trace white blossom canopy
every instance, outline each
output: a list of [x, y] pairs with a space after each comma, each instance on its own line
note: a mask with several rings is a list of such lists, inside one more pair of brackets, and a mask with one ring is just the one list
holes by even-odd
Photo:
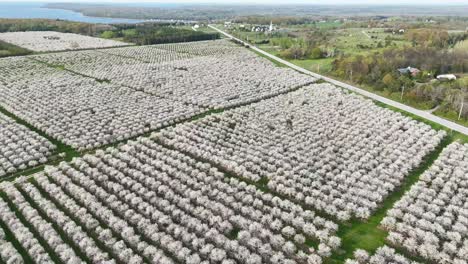
[[445, 148], [440, 156], [429, 169], [422, 175], [420, 179], [402, 199], [395, 204], [381, 224], [390, 231], [388, 239], [391, 243], [405, 248], [409, 251], [431, 261], [439, 263], [455, 263], [459, 264], [468, 263], [468, 144], [454, 143]]
[[84, 49], [103, 48], [133, 45], [118, 41], [98, 38], [82, 35], [71, 33], [65, 33], [50, 31], [28, 31], [26, 32], [10, 32], [0, 33], [0, 40], [6, 42], [37, 52], [58, 51]]

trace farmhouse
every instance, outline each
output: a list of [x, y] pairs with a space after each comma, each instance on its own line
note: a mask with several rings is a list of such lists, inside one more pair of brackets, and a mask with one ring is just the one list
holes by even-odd
[[227, 28], [231, 28], [232, 24], [232, 22], [228, 21], [227, 20], [224, 24], [224, 27]]
[[252, 27], [251, 31], [254, 32], [272, 32], [276, 30], [276, 29], [271, 21], [270, 25], [256, 25]]
[[268, 26], [264, 25], [256, 25], [252, 27], [251, 31], [254, 32], [267, 32], [269, 28]]
[[398, 69], [398, 72], [401, 74], [409, 74], [414, 77], [415, 76], [420, 73], [420, 70], [419, 69], [408, 66], [407, 68], [402, 68]]

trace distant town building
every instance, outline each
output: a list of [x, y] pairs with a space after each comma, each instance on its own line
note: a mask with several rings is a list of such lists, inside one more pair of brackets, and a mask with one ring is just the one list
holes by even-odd
[[395, 34], [393, 35], [398, 34], [403, 34], [407, 31], [404, 29], [397, 29], [399, 30], [393, 29], [392, 32], [392, 34]]
[[251, 32], [271, 32], [276, 31], [276, 29], [271, 21], [270, 25], [256, 25], [252, 26]]
[[420, 73], [420, 70], [416, 68], [410, 67], [406, 67], [408, 68], [402, 68], [398, 69], [398, 72], [401, 74], [409, 74], [414, 77], [415, 76]]
[[437, 79], [442, 81], [446, 80], [447, 81], [455, 80], [458, 78], [453, 74], [442, 74], [444, 75], [439, 75], [438, 74]]

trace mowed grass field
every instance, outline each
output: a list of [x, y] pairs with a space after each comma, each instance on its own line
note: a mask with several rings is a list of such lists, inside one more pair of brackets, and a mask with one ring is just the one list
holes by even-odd
[[379, 50], [389, 46], [398, 46], [398, 47], [410, 45], [410, 43], [404, 39], [404, 36], [400, 34], [385, 33], [383, 28], [370, 28], [366, 29], [360, 28], [350, 28], [348, 29], [334, 30], [336, 38], [332, 40], [331, 45], [335, 47], [342, 52], [347, 54], [354, 53], [366, 53]]

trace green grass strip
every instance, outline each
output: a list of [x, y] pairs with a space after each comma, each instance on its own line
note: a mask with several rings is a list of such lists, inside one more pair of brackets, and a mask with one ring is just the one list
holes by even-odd
[[[52, 227], [58, 234], [64, 243], [68, 244], [79, 258], [87, 263], [92, 263], [92, 262], [80, 248], [76, 245], [73, 242], [72, 238], [69, 238], [63, 231], [57, 223], [51, 219], [49, 217], [36, 203], [22, 188], [17, 187], [17, 190], [22, 194], [25, 199], [30, 205], [32, 207], [38, 212], [40, 217], [48, 223], [52, 225]], [[45, 248], [48, 253], [54, 251], [51, 249], [49, 249]]]
[[[3, 199], [8, 205], [10, 209], [17, 217], [22, 223], [33, 235], [44, 249], [47, 254], [48, 254], [54, 263], [62, 263], [62, 262], [59, 257], [56, 253], [50, 246], [44, 238], [38, 232], [30, 222], [24, 217], [19, 208], [18, 209], [15, 203], [4, 193], [0, 193], [0, 195]], [[35, 261], [31, 262], [34, 263]]]
[[[29, 180], [31, 184], [33, 184], [45, 199], [49, 200], [52, 203], [61, 211], [76, 223], [85, 232], [93, 239], [96, 244], [103, 252], [107, 252], [117, 263], [121, 263], [118, 258], [119, 257], [112, 253], [112, 249], [108, 249], [103, 242], [98, 238], [98, 234], [93, 230], [89, 230], [80, 220], [80, 218], [73, 214], [58, 201], [54, 198], [42, 188], [34, 178]], [[104, 224], [98, 219], [93, 215], [94, 219], [98, 221], [101, 228], [111, 230], [115, 236], [115, 233], [108, 226]], [[56, 187], [60, 188], [59, 186]]]
[[33, 259], [31, 257], [27, 251], [16, 238], [14, 234], [2, 220], [0, 218], [0, 228], [4, 231], [6, 238], [6, 240], [12, 244], [15, 249], [16, 249], [23, 259], [25, 263], [34, 263]]
[[366, 221], [352, 220], [349, 224], [341, 225], [337, 235], [342, 239], [342, 245], [341, 250], [332, 255], [330, 259], [325, 262], [329, 264], [344, 263], [345, 259], [353, 257], [353, 252], [357, 249], [363, 249], [371, 253], [373, 253], [380, 247], [384, 246], [388, 232], [380, 228], [379, 227], [381, 221], [386, 215], [388, 210], [392, 208], [396, 202], [400, 200], [403, 196], [419, 179], [422, 174], [433, 164], [445, 147], [452, 143], [454, 139], [452, 136], [447, 136], [437, 147], [437, 148], [427, 155], [419, 167], [415, 169], [406, 177], [401, 186], [387, 197], [381, 207]]
[[49, 161], [45, 164], [42, 164], [35, 167], [22, 170], [3, 176], [0, 181], [8, 180], [12, 180], [22, 175], [26, 176], [42, 171], [45, 165], [52, 165], [57, 164], [61, 161], [71, 161], [73, 157], [78, 157], [82, 155], [70, 146], [48, 135], [44, 132], [38, 129], [1, 106], [0, 107], [0, 113], [1, 113], [13, 119], [16, 123], [24, 126], [30, 130], [36, 133], [40, 136], [44, 138], [56, 146], [55, 150], [56, 154], [62, 153], [66, 154], [64, 158], [57, 157], [54, 159], [50, 160], [50, 157], [48, 157]]

